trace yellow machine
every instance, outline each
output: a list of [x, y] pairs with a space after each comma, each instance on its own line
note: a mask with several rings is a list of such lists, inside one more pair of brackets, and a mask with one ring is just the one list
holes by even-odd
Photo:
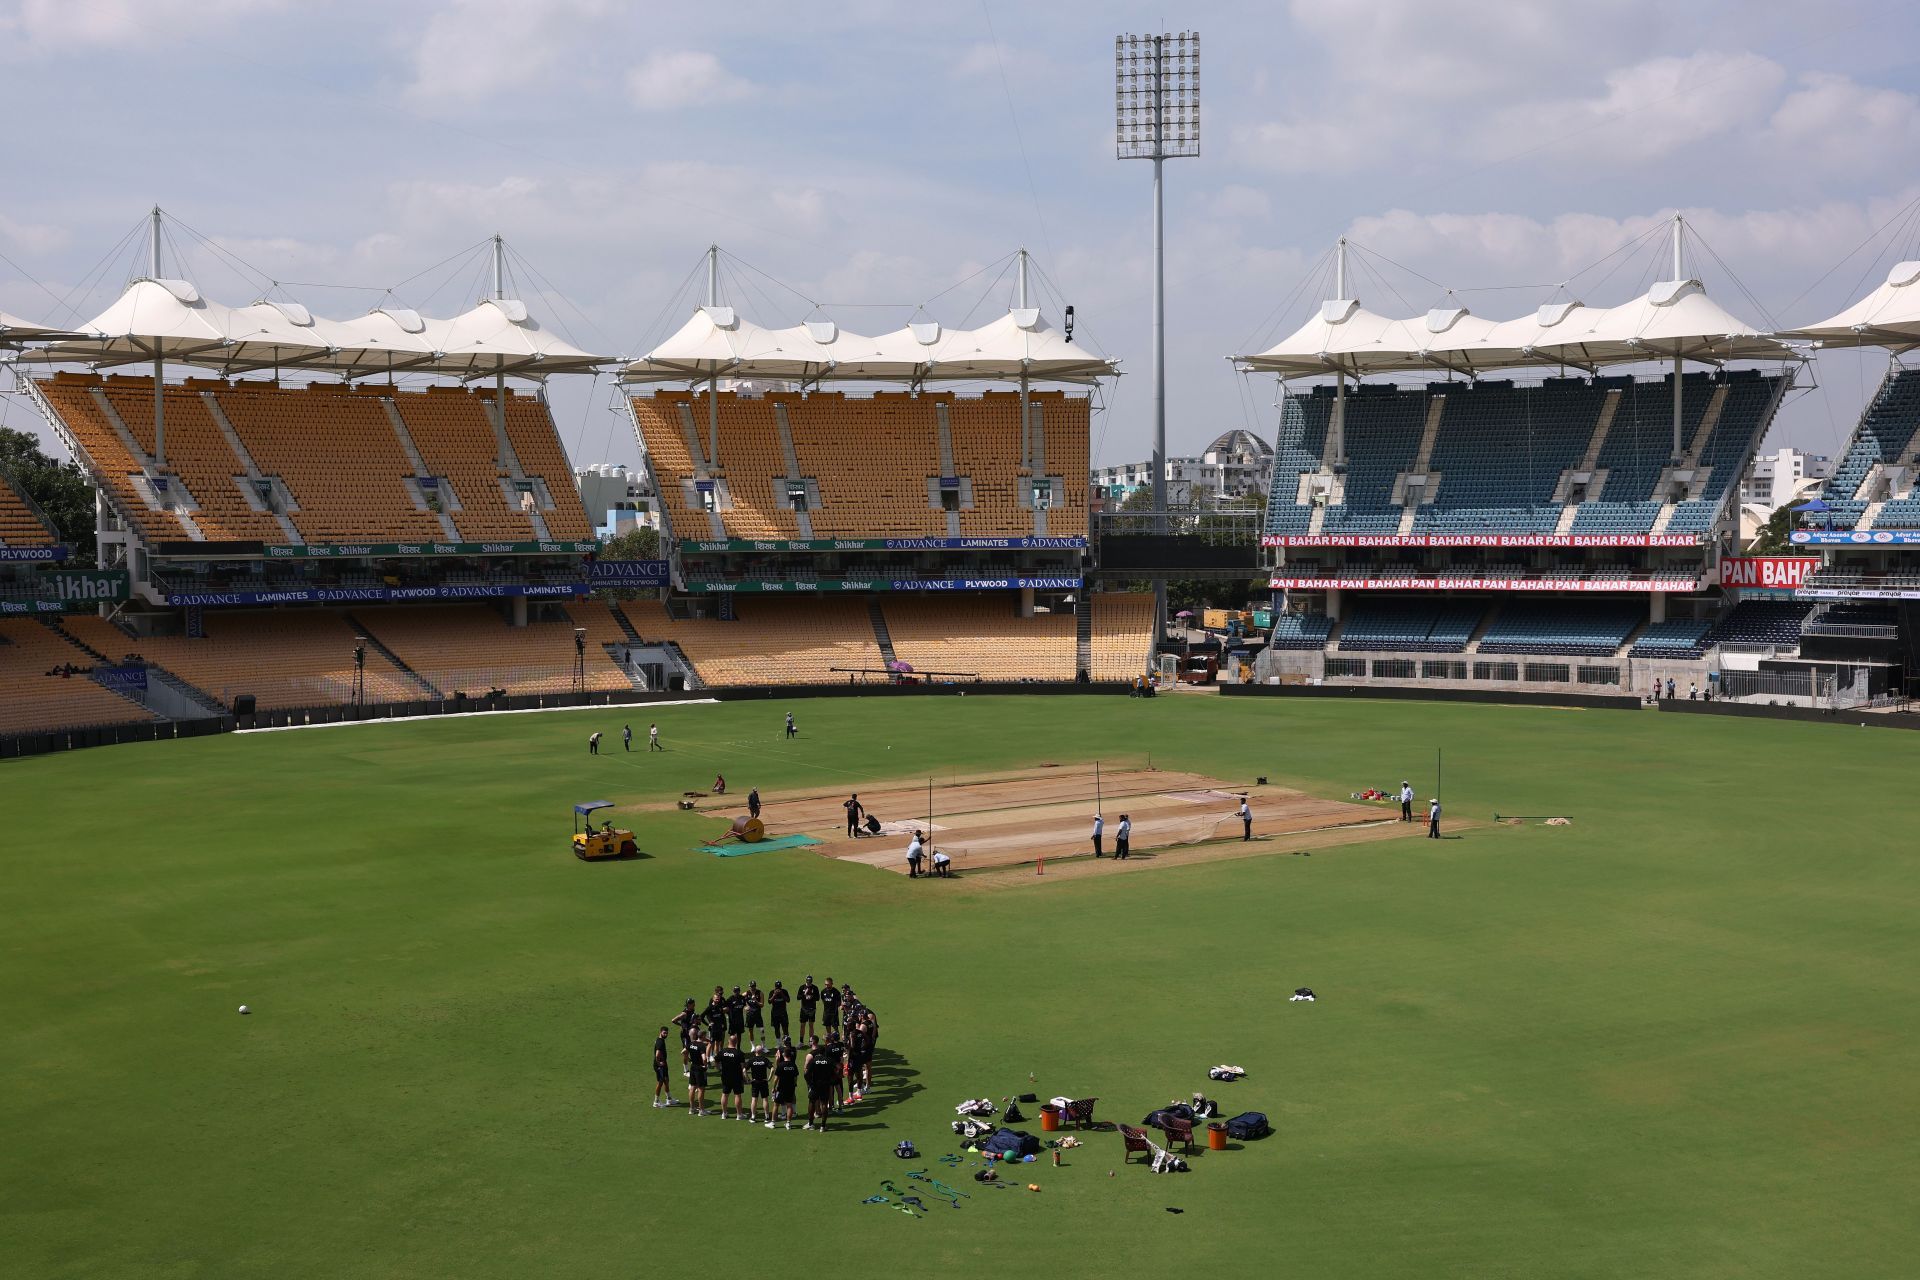
[[575, 804], [575, 828], [572, 838], [572, 852], [581, 860], [603, 860], [635, 856], [638, 851], [632, 831], [613, 828], [610, 822], [603, 821], [597, 830], [591, 818], [595, 812], [614, 807], [612, 802], [602, 800]]

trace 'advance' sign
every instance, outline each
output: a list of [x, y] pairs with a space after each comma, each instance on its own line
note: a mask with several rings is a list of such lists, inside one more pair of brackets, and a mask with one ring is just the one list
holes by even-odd
[[1817, 557], [1723, 557], [1720, 562], [1720, 585], [1724, 588], [1791, 589], [1800, 587], [1822, 561]]

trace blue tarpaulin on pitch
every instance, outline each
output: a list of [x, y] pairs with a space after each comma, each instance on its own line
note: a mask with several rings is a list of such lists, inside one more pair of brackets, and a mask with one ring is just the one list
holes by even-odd
[[706, 845], [701, 847], [704, 852], [723, 857], [742, 856], [761, 852], [776, 851], [813, 845], [821, 843], [812, 837], [796, 834], [766, 840], [758, 843], [730, 842], [724, 845]]

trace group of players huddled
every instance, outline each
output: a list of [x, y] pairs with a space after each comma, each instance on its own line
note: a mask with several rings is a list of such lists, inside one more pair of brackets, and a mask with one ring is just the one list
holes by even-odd
[[[860, 1101], [872, 1087], [871, 1070], [878, 1033], [877, 1016], [859, 1000], [851, 985], [837, 986], [831, 976], [819, 987], [811, 975], [791, 994], [778, 980], [764, 994], [755, 982], [733, 987], [731, 995], [717, 985], [702, 1011], [691, 996], [670, 1022], [680, 1035], [682, 1072], [688, 1083], [689, 1115], [741, 1119], [773, 1129], [779, 1120], [791, 1131], [798, 1085], [804, 1084], [808, 1100], [804, 1130], [826, 1130], [829, 1115]], [[669, 1085], [668, 1026], [662, 1026], [654, 1044], [655, 1108], [678, 1106]], [[721, 1098], [717, 1112], [707, 1107], [711, 1079], [717, 1075]], [[790, 1033], [790, 1005], [798, 1001], [798, 1044]]]

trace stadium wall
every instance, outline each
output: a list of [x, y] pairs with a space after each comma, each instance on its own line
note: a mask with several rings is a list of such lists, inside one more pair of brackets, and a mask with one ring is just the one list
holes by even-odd
[[1658, 704], [1661, 711], [1681, 714], [1729, 716], [1739, 718], [1752, 718], [1920, 730], [1920, 714], [1897, 712], [1838, 711], [1796, 706], [1717, 701], [1672, 700]]
[[1126, 683], [1030, 683], [983, 682], [962, 684], [920, 684], [794, 685], [644, 692], [612, 692], [378, 703], [360, 707], [334, 704], [308, 708], [278, 708], [247, 715], [175, 721], [147, 721], [0, 736], [0, 761], [85, 748], [264, 729], [312, 727], [333, 724], [452, 715], [695, 701], [734, 701], [850, 697], [906, 697], [1009, 694], [1120, 695], [1129, 691]]
[[1219, 689], [1223, 696], [1268, 696], [1321, 699], [1424, 701], [1627, 710], [1638, 710], [1643, 704], [1640, 698], [1627, 695], [1602, 695], [1498, 689], [1441, 688], [1369, 685], [1280, 685], [1224, 684]]

